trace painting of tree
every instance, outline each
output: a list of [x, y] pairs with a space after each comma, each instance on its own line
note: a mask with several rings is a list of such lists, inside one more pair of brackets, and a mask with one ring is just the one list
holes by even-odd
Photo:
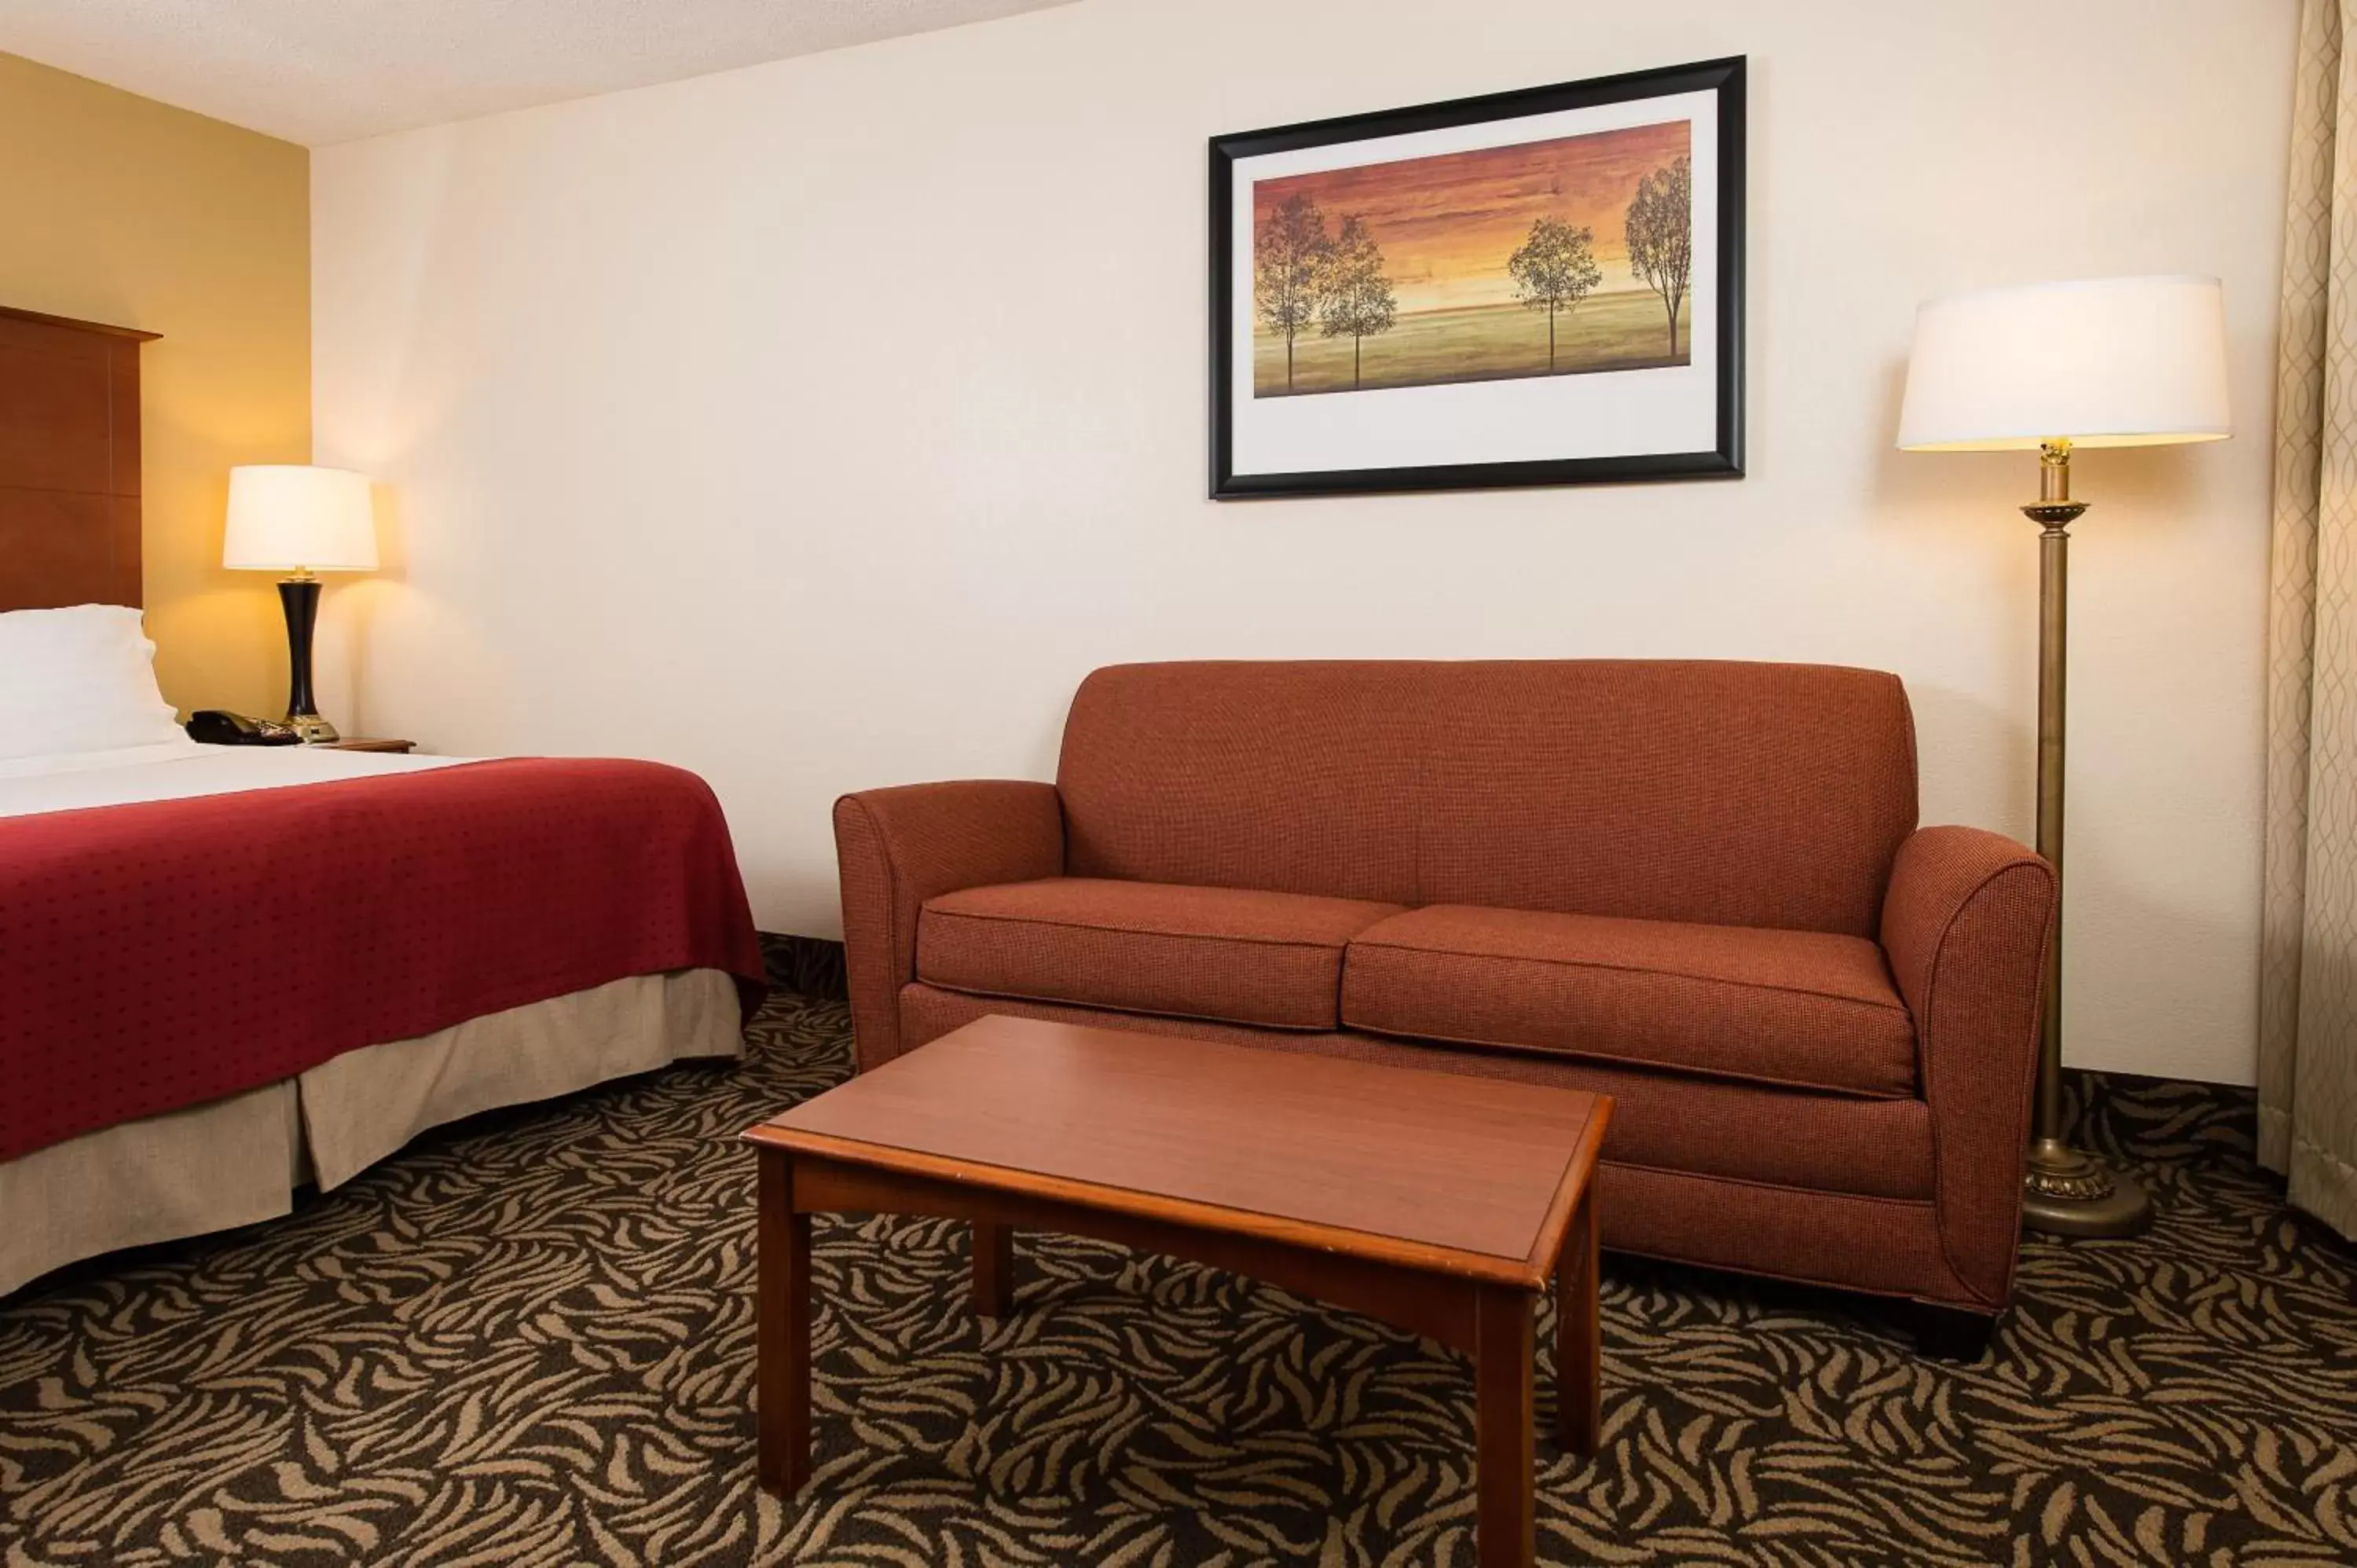
[[[1670, 352], [1663, 353], [1660, 294], [1631, 267], [1632, 252], [1652, 266], [1660, 237], [1644, 229], [1685, 186], [1668, 183], [1693, 150], [1692, 122], [1674, 119], [1590, 133], [1283, 174], [1253, 182], [1248, 198], [1250, 292], [1236, 295], [1250, 342], [1252, 397], [1288, 398], [1501, 380], [1596, 374], [1684, 366], [1693, 324], [1680, 318]], [[1674, 285], [1673, 311], [1691, 314], [1692, 294], [1681, 276]]]
[[1729, 57], [1211, 137], [1209, 215], [1212, 496], [1285, 495], [1566, 482], [1741, 472], [1747, 62]]
[[1297, 193], [1276, 209], [1273, 221], [1265, 226], [1255, 241], [1254, 295], [1259, 316], [1285, 341], [1287, 389], [1293, 384], [1295, 341], [1300, 332], [1313, 324], [1318, 309], [1323, 269], [1332, 245], [1322, 212], [1309, 196]]
[[1393, 327], [1397, 310], [1393, 287], [1384, 273], [1382, 252], [1361, 215], [1346, 215], [1325, 260], [1320, 288], [1319, 317], [1322, 335], [1329, 338], [1352, 338], [1352, 388], [1361, 385], [1361, 346], [1365, 338], [1387, 332]]
[[1690, 159], [1684, 156], [1641, 179], [1626, 215], [1627, 244], [1632, 274], [1651, 285], [1663, 301], [1667, 314], [1669, 353], [1678, 353], [1678, 318], [1680, 305], [1690, 285], [1692, 257], [1692, 181]]
[[1546, 311], [1548, 327], [1548, 371], [1553, 374], [1555, 365], [1557, 312], [1572, 309], [1601, 282], [1601, 273], [1593, 257], [1593, 233], [1587, 226], [1576, 228], [1555, 217], [1543, 217], [1534, 222], [1524, 243], [1508, 259], [1507, 271], [1513, 282], [1516, 297], [1528, 308]]

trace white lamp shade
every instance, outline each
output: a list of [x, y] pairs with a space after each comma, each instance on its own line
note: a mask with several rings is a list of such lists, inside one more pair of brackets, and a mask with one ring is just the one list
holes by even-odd
[[1899, 446], [1921, 451], [2033, 448], [2056, 438], [2089, 447], [2165, 444], [2217, 439], [2230, 435], [2222, 298], [2218, 280], [2186, 276], [2138, 276], [2033, 285], [1981, 291], [1932, 301], [1919, 309], [1900, 421]]
[[231, 569], [338, 571], [373, 571], [379, 565], [369, 478], [350, 470], [306, 466], [239, 466], [231, 469], [222, 564]]

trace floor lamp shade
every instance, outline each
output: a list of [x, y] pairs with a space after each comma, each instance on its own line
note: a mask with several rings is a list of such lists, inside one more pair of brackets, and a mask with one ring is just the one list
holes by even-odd
[[2035, 448], [2062, 439], [2080, 448], [2214, 440], [2230, 435], [2222, 290], [2216, 279], [2163, 275], [2082, 280], [1984, 290], [1928, 302], [1919, 311], [1897, 444], [1904, 449], [1954, 451]]
[[362, 474], [338, 468], [290, 465], [242, 466], [231, 469], [222, 564], [227, 568], [288, 571], [373, 571], [379, 565], [369, 479]]

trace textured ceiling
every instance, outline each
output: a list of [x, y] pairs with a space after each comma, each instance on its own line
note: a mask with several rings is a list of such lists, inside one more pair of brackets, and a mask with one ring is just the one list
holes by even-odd
[[0, 48], [152, 98], [312, 146], [655, 82], [1039, 9], [1065, 0], [0, 0]]

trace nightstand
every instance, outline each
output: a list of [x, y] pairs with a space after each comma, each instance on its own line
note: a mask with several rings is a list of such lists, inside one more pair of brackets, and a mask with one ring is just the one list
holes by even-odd
[[410, 753], [416, 743], [406, 739], [371, 737], [344, 737], [332, 741], [307, 743], [311, 749], [335, 749], [367, 752], [393, 753]]

